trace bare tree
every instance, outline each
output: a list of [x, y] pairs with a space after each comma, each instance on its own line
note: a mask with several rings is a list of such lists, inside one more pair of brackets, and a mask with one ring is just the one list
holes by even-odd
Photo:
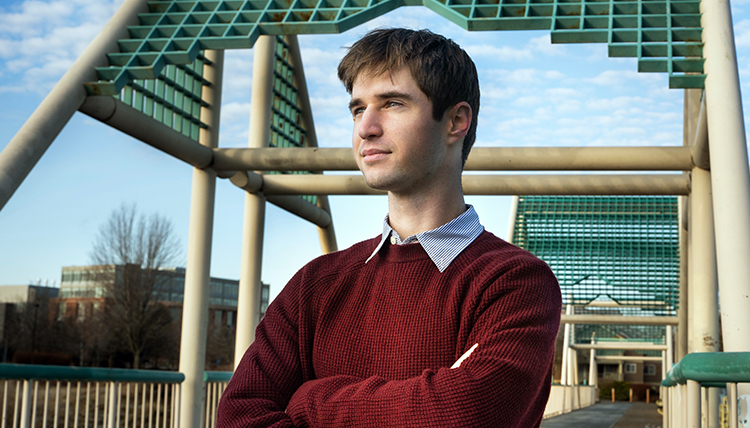
[[108, 221], [101, 226], [95, 240], [90, 257], [93, 263], [102, 266], [96, 280], [106, 289], [105, 311], [103, 315], [115, 341], [133, 356], [133, 368], [139, 368], [144, 353], [162, 343], [169, 333], [170, 315], [165, 306], [157, 301], [162, 288], [158, 269], [175, 263], [181, 252], [179, 242], [174, 234], [170, 220], [155, 213], [149, 217], [138, 215], [135, 205], [123, 205], [112, 213]]

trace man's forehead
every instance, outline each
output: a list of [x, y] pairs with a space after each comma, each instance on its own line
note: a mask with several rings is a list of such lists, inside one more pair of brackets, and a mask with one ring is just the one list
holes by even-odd
[[421, 92], [408, 67], [403, 66], [395, 69], [389, 69], [384, 71], [378, 72], [378, 70], [364, 70], [358, 74], [353, 83], [352, 90], [352, 97], [355, 97], [355, 93], [376, 86], [386, 87], [391, 86], [408, 87], [412, 86]]

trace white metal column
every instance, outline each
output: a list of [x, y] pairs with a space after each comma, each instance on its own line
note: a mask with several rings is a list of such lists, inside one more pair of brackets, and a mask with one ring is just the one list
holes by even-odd
[[702, 0], [701, 5], [706, 80], [705, 85], [705, 96], [708, 124], [709, 143], [714, 210], [718, 273], [720, 292], [724, 351], [750, 351], [750, 264], [746, 261], [750, 252], [750, 172], [748, 168], [748, 154], [746, 146], [745, 131], [730, 5], [727, 0]]
[[107, 24], [49, 93], [0, 154], [0, 210], [1, 210], [72, 116], [83, 103], [87, 95], [83, 83], [97, 81], [96, 67], [105, 67], [109, 65], [106, 54], [119, 51], [118, 40], [128, 37], [128, 25], [138, 25], [138, 14], [148, 12], [147, 2], [143, 0], [126, 0]]
[[[188, 428], [201, 428], [205, 406], [205, 391], [204, 374], [207, 332], [210, 271], [210, 264], [216, 181], [216, 172], [211, 169], [205, 170], [194, 168], [193, 172], [190, 219], [181, 337], [179, 370], [186, 376], [181, 388], [180, 417], [179, 427]], [[219, 135], [222, 78], [224, 51], [208, 50], [203, 54], [213, 64], [204, 66], [204, 76], [212, 84], [203, 86], [201, 98], [208, 103], [208, 107], [201, 107], [201, 120], [208, 126], [200, 129], [199, 142], [203, 145], [213, 148], [218, 147]]]
[[[692, 172], [692, 190], [690, 198], [690, 224], [689, 229], [691, 246], [689, 275], [688, 325], [688, 352], [719, 352], [718, 286], [716, 268], [715, 240], [713, 226], [713, 211], [711, 199], [711, 172], [695, 167]], [[708, 394], [709, 405], [703, 409], [709, 428], [718, 427], [719, 390], [713, 387]]]
[[[265, 217], [265, 195], [245, 192], [245, 208], [243, 228], [243, 241], [237, 315], [237, 326], [234, 364], [236, 368], [247, 349], [253, 341], [255, 329], [259, 321], [263, 238], [263, 232]], [[248, 147], [253, 148], [263, 148], [269, 145], [272, 110], [276, 40], [275, 36], [260, 36], [254, 46], [253, 79]]]

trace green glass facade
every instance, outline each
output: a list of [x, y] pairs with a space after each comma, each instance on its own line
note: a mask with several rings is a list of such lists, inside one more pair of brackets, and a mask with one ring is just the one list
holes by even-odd
[[[674, 316], [679, 306], [679, 275], [680, 271], [677, 198], [649, 196], [520, 196], [512, 240], [517, 245], [530, 251], [548, 263], [559, 280], [564, 304], [581, 305], [576, 308], [576, 314], [587, 314], [635, 316]], [[589, 343], [594, 332], [598, 339], [619, 338], [663, 343], [665, 327], [660, 326], [605, 325], [575, 325], [575, 343]], [[583, 307], [591, 301], [610, 302], [610, 307]]]

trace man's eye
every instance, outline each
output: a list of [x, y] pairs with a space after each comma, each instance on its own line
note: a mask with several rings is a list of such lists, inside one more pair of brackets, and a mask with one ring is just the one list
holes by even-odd
[[387, 103], [387, 107], [393, 107], [401, 105], [399, 102], [395, 101], [390, 101]]

